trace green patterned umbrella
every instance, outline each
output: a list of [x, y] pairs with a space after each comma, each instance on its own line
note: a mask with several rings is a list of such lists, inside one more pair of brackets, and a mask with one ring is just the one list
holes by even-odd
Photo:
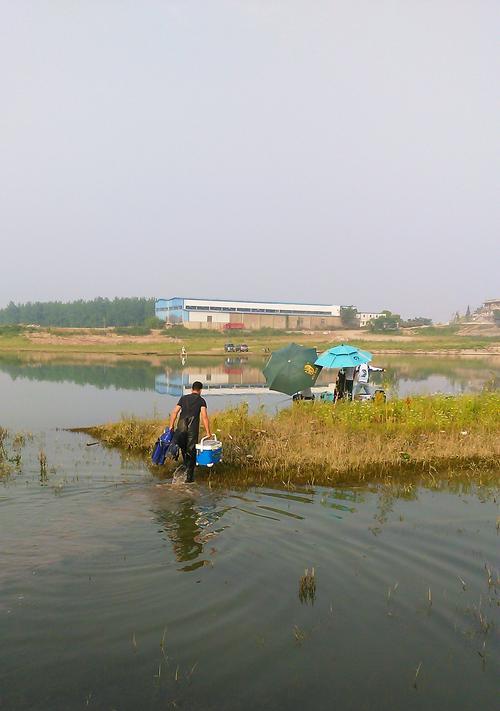
[[322, 368], [316, 365], [317, 354], [316, 350], [291, 343], [291, 344], [273, 353], [263, 371], [269, 389], [291, 395], [314, 385]]

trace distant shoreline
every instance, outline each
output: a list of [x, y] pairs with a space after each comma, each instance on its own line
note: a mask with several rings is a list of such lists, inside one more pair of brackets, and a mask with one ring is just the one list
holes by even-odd
[[[335, 343], [348, 343], [358, 344], [375, 355], [478, 356], [483, 355], [500, 356], [500, 335], [487, 329], [484, 334], [480, 332], [464, 335], [437, 329], [424, 334], [416, 330], [394, 334], [376, 334], [363, 330], [322, 332], [254, 334], [250, 332], [235, 334], [189, 331], [180, 336], [170, 337], [167, 331], [156, 331], [143, 335], [122, 334], [109, 329], [48, 329], [27, 329], [18, 333], [0, 332], [0, 353], [16, 353], [24, 356], [29, 354], [87, 356], [97, 355], [115, 358], [159, 358], [180, 356], [181, 348], [186, 347], [188, 357], [266, 357], [270, 351], [275, 350], [292, 341], [300, 344], [316, 347], [320, 352]], [[223, 345], [227, 342], [248, 344], [249, 352], [225, 352]]]
[[[160, 358], [164, 359], [178, 357], [178, 353], [161, 351], [107, 351], [91, 350], [31, 349], [4, 350], [0, 348], [0, 355], [14, 352], [23, 355], [39, 355], [84, 357], [91, 356], [102, 358], [107, 356], [121, 360], [131, 358], [139, 360], [146, 360]], [[445, 349], [429, 351], [425, 350], [410, 350], [396, 349], [378, 350], [372, 347], [371, 351], [374, 356], [394, 355], [439, 357], [440, 356], [453, 356], [472, 357], [487, 356], [500, 357], [500, 348], [492, 349]], [[188, 357], [192, 358], [209, 357], [214, 358], [227, 357], [227, 353], [211, 350], [209, 351], [190, 351]], [[246, 357], [259, 358], [266, 358], [266, 353], [248, 353]]]

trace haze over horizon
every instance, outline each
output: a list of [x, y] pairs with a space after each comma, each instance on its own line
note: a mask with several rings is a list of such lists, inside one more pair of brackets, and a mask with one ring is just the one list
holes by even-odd
[[393, 309], [406, 317], [421, 315], [443, 320], [500, 294], [498, 233], [500, 210], [496, 192], [499, 150], [497, 97], [499, 4], [490, 0], [353, 1], [241, 0], [165, 0], [84, 2], [80, 0], [36, 0], [0, 4], [0, 100], [0, 229], [2, 269], [0, 303], [122, 296], [173, 296], [353, 304], [361, 310]]

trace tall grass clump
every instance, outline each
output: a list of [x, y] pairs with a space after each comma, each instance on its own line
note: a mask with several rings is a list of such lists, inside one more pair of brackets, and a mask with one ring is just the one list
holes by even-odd
[[[0, 477], [11, 474], [15, 466], [19, 466], [21, 461], [21, 455], [18, 451], [9, 453], [7, 450], [7, 441], [9, 438], [9, 432], [4, 428], [0, 426]], [[13, 444], [15, 449], [19, 450], [24, 443], [24, 435], [18, 434], [13, 439]]]
[[0, 336], [13, 336], [22, 334], [24, 329], [23, 326], [16, 324], [10, 324], [6, 325], [0, 325]]
[[147, 335], [151, 334], [151, 328], [147, 326], [123, 326], [121, 327], [115, 327], [114, 332], [118, 335], [141, 336]]

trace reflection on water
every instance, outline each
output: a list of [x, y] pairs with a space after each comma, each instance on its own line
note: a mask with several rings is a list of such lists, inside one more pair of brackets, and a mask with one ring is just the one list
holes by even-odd
[[0, 357], [0, 371], [9, 375], [12, 380], [23, 379], [42, 382], [69, 383], [83, 386], [91, 385], [99, 389], [113, 388], [118, 389], [147, 391], [154, 388], [154, 377], [158, 370], [145, 361], [108, 361], [97, 362], [91, 361], [60, 360], [56, 357], [39, 360], [34, 356], [27, 358], [21, 358], [14, 355], [2, 353]]
[[185, 564], [178, 569], [183, 572], [192, 572], [203, 566], [212, 565], [211, 560], [202, 557], [205, 544], [210, 541], [223, 531], [225, 527], [215, 527], [224, 514], [230, 507], [218, 509], [215, 497], [203, 503], [197, 502], [190, 492], [183, 492], [184, 487], [180, 486], [181, 490], [177, 496], [176, 487], [168, 486], [168, 488], [155, 498], [154, 511], [170, 541], [177, 562]]
[[[192, 501], [187, 500], [177, 504], [174, 510], [165, 510], [157, 511], [158, 519], [162, 523], [167, 534], [172, 543], [174, 553], [177, 561], [181, 563], [195, 560], [199, 557], [203, 550], [203, 544], [199, 537], [201, 534], [201, 529], [198, 524], [198, 514], [194, 509]], [[189, 566], [180, 570], [193, 570], [203, 565], [204, 561], [197, 561], [194, 566]]]
[[[352, 505], [352, 503], [363, 501], [363, 496], [361, 492], [357, 491], [332, 490], [322, 495], [320, 501], [321, 505], [336, 510], [334, 511], [342, 512], [355, 513], [357, 508]], [[337, 518], [342, 518], [342, 515], [337, 514]]]
[[[159, 484], [144, 465], [98, 446], [88, 448], [86, 437], [65, 432], [41, 432], [23, 446], [21, 466], [13, 475], [0, 481], [0, 628], [1, 709], [49, 711], [84, 708], [131, 710], [177, 708], [200, 710], [269, 709], [454, 709], [464, 711], [495, 708], [498, 690], [500, 586], [498, 552], [498, 490], [458, 482], [451, 486], [436, 483], [434, 488], [398, 484], [346, 487], [256, 488], [240, 491]], [[301, 605], [299, 582], [305, 570], [315, 568], [315, 605]], [[42, 446], [47, 456], [46, 474], [41, 482], [39, 452]]]
[[[265, 390], [265, 378], [261, 372], [266, 360], [246, 356], [219, 358], [191, 358], [183, 363], [180, 359], [166, 359], [154, 365], [142, 360], [101, 362], [49, 359], [37, 360], [36, 354], [26, 359], [7, 354], [0, 354], [0, 372], [6, 373], [12, 380], [23, 379], [44, 382], [71, 383], [78, 385], [91, 385], [100, 389], [112, 388], [119, 390], [153, 391], [178, 397], [189, 389], [192, 382], [198, 380], [203, 382], [207, 393], [214, 394], [220, 391], [240, 395]], [[403, 356], [381, 356], [376, 359], [376, 363], [386, 368], [385, 374], [372, 374], [373, 382], [384, 385], [389, 391], [402, 393], [428, 391], [458, 392], [479, 391], [493, 376], [500, 377], [500, 364], [494, 356], [479, 357], [459, 356], [454, 357]], [[335, 371], [323, 370], [317, 384], [326, 387], [335, 380]]]
[[198, 380], [204, 383], [204, 389], [207, 394], [233, 394], [241, 396], [247, 394], [259, 394], [266, 389], [265, 379], [262, 372], [264, 361], [250, 363], [248, 358], [231, 357], [226, 359], [222, 362], [212, 362], [208, 364], [197, 363], [196, 359], [180, 367], [178, 362], [164, 368], [164, 371], [155, 376], [155, 389], [158, 393], [179, 396], [190, 392], [192, 382]]

